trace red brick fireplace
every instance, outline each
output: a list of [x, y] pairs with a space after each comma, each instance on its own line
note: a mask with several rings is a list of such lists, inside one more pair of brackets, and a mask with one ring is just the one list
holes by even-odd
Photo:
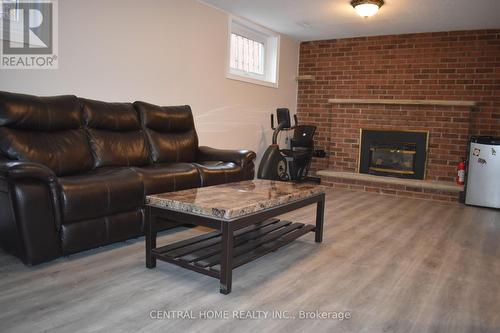
[[[347, 39], [307, 42], [301, 43], [299, 74], [309, 80], [299, 81], [298, 106], [298, 117], [301, 122], [318, 126], [317, 147], [327, 150], [328, 158], [315, 160], [311, 169], [358, 173], [359, 165], [360, 129], [378, 129], [420, 131], [429, 131], [429, 140], [425, 180], [452, 183], [455, 177], [457, 163], [466, 156], [469, 135], [500, 135], [500, 30], [483, 30], [355, 38]], [[324, 177], [323, 182], [332, 186], [356, 188], [390, 194], [396, 194], [451, 201], [456, 195], [442, 190], [428, 189], [413, 185], [389, 185], [365, 179], [361, 180]], [[404, 100], [472, 101], [477, 103], [477, 107], [454, 105], [419, 105], [405, 104]], [[368, 103], [367, 99], [403, 100], [402, 103], [388, 104]], [[344, 100], [360, 99], [359, 103]]]
[[327, 169], [334, 168], [340, 171], [358, 172], [360, 136], [360, 129], [366, 129], [412, 131], [429, 131], [429, 142], [427, 156], [426, 172], [424, 179], [428, 180], [453, 182], [456, 175], [456, 165], [466, 155], [471, 113], [471, 107], [427, 106], [403, 105], [343, 104], [333, 103], [330, 108], [330, 126], [328, 136], [330, 140], [328, 152], [328, 159], [323, 167]]

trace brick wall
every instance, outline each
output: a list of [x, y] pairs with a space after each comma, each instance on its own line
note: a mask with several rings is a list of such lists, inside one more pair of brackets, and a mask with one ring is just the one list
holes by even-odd
[[[450, 181], [454, 178], [456, 165], [461, 157], [465, 156], [468, 136], [472, 134], [479, 135], [500, 135], [500, 30], [482, 30], [355, 38], [301, 43], [299, 75], [314, 75], [315, 81], [299, 82], [298, 103], [298, 114], [300, 122], [318, 125], [317, 147], [326, 149], [330, 158], [314, 160], [313, 170], [328, 168], [336, 170], [357, 171], [360, 128], [379, 128], [423, 130], [430, 130], [430, 142], [427, 179]], [[473, 112], [464, 107], [377, 105], [353, 105], [327, 104], [328, 98], [376, 98], [409, 99], [468, 100], [479, 102], [479, 112]]]

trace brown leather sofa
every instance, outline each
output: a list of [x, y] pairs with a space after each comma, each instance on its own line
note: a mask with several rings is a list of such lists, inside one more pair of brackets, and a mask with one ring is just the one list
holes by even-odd
[[254, 178], [254, 165], [255, 153], [247, 150], [221, 150], [199, 146], [190, 106], [161, 107], [143, 102], [127, 103], [109, 103], [79, 98], [75, 96], [40, 97], [0, 92], [0, 244], [3, 249], [19, 257], [25, 264], [33, 265], [65, 255], [142, 235], [144, 220], [144, 197], [148, 194], [159, 193], [250, 179]]

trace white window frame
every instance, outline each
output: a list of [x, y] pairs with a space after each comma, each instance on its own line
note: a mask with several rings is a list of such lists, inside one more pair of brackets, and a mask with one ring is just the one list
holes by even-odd
[[[279, 68], [280, 37], [277, 33], [242, 18], [231, 15], [229, 17], [227, 45], [227, 63], [226, 78], [270, 87], [278, 88]], [[230, 67], [231, 45], [231, 34], [233, 33], [264, 44], [264, 75], [246, 72]]]

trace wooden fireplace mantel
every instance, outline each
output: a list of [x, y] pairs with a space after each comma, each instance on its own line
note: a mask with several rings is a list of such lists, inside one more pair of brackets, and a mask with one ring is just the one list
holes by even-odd
[[477, 103], [474, 101], [433, 100], [412, 100], [390, 99], [328, 99], [328, 103], [335, 104], [375, 104], [408, 105], [424, 105], [447, 106], [455, 106], [472, 107], [476, 107]]

